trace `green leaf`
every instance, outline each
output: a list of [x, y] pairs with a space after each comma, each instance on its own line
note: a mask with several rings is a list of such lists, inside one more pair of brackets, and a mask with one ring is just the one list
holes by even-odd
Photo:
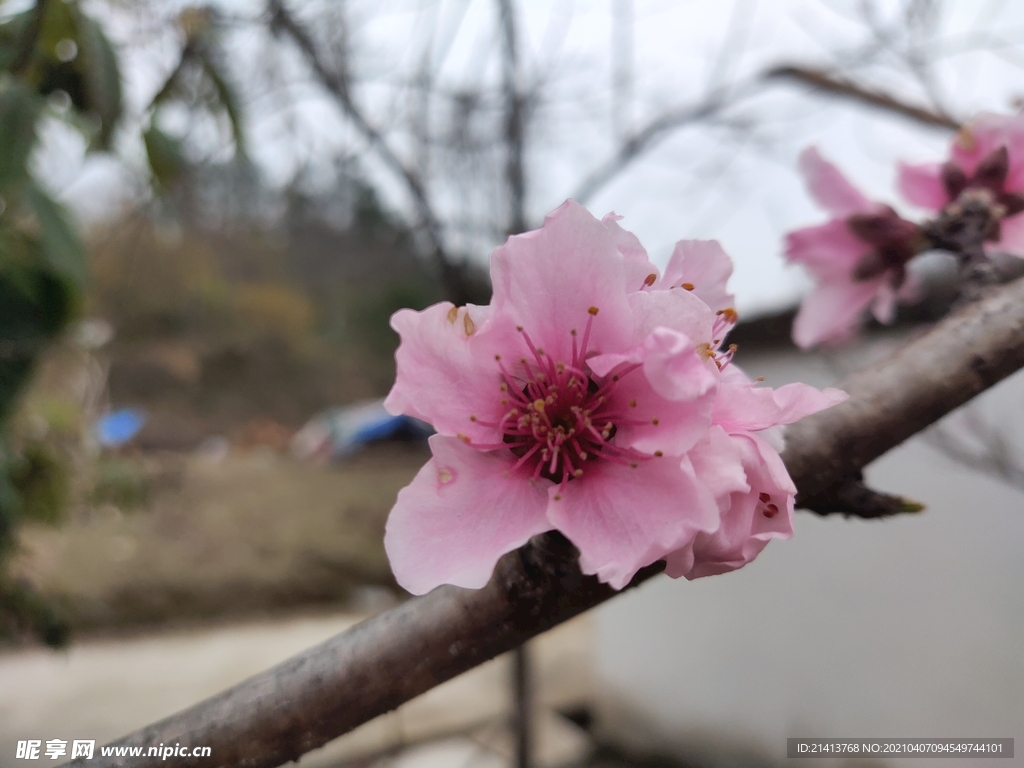
[[26, 187], [24, 194], [25, 202], [34, 214], [40, 225], [38, 239], [45, 262], [53, 271], [79, 288], [84, 285], [86, 277], [86, 263], [85, 250], [63, 207], [51, 198], [35, 184], [31, 184]]
[[154, 178], [161, 187], [168, 189], [179, 179], [186, 168], [187, 164], [178, 141], [151, 124], [143, 134], [143, 138], [150, 168]]
[[29, 21], [31, 13], [27, 11], [15, 15], [6, 22], [0, 25], [0, 70], [9, 71], [19, 54], [24, 38], [25, 31]]
[[37, 122], [44, 102], [24, 83], [4, 74], [0, 78], [0, 192], [7, 191], [12, 186], [25, 181], [28, 177], [27, 163], [37, 138]]
[[[25, 66], [18, 65], [18, 74], [43, 97], [59, 90], [67, 93], [76, 112], [89, 118], [93, 124], [87, 133], [91, 134], [93, 148], [107, 149], [115, 128], [123, 112], [123, 94], [117, 54], [99, 24], [82, 10], [79, 2], [52, 0], [43, 6], [43, 15], [38, 24], [31, 54]], [[22, 54], [28, 34], [37, 26], [33, 22], [35, 8], [14, 17], [0, 28], [0, 69], [10, 69]], [[62, 60], [61, 53], [67, 58], [68, 41], [74, 43], [72, 59]], [[81, 127], [90, 123], [77, 123]]]
[[[154, 113], [157, 108], [172, 101], [179, 101], [192, 107], [201, 106], [212, 114], [222, 113], [229, 122], [236, 153], [243, 158], [246, 153], [242, 110], [235, 87], [227, 74], [220, 45], [217, 15], [207, 8], [193, 7], [182, 12], [179, 20], [187, 39], [178, 63], [149, 104]], [[194, 73], [200, 77], [199, 88], [195, 87]]]
[[227, 116], [231, 126], [232, 134], [237, 154], [241, 156], [245, 156], [245, 142], [243, 130], [242, 113], [235, 90], [221, 69], [221, 64], [215, 50], [204, 44], [198, 50], [198, 57], [201, 63], [203, 71], [215, 89], [218, 97], [219, 104]]
[[33, 264], [7, 264], [0, 272], [0, 426], [12, 410], [17, 398], [31, 374], [35, 360], [50, 341], [62, 330], [73, 315], [79, 299], [79, 294], [74, 285], [51, 270], [39, 256]]
[[79, 11], [77, 20], [79, 53], [75, 62], [84, 80], [88, 96], [89, 110], [99, 119], [100, 129], [94, 143], [95, 148], [109, 149], [111, 138], [123, 111], [123, 101], [121, 77], [116, 52], [100, 26], [93, 20]]

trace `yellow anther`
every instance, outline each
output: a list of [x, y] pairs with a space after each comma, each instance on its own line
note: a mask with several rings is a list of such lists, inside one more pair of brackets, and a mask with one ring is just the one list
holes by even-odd
[[593, 316], [595, 316], [599, 313], [599, 309], [594, 306], [592, 306], [588, 308], [588, 313]]
[[466, 336], [471, 336], [475, 331], [475, 325], [469, 314], [468, 310], [465, 315], [463, 320], [464, 328]]
[[449, 323], [454, 324], [457, 318], [458, 314], [458, 307], [454, 306], [449, 309], [447, 315], [447, 319]]
[[542, 399], [537, 399], [531, 404], [536, 411], [541, 413], [544, 412], [545, 406], [545, 401]]
[[446, 484], [450, 482], [453, 478], [452, 474], [449, 470], [445, 469], [441, 469], [438, 473], [438, 479], [442, 484]]

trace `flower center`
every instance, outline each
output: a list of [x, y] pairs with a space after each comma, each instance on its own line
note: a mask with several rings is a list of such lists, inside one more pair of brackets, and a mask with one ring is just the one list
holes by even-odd
[[586, 328], [580, 340], [572, 329], [573, 352], [571, 361], [556, 361], [535, 344], [523, 328], [517, 327], [532, 358], [523, 357], [518, 361], [520, 369], [515, 377], [509, 372], [500, 356], [495, 356], [502, 376], [502, 404], [510, 407], [499, 425], [503, 435], [503, 443], [518, 459], [514, 467], [531, 466], [533, 479], [546, 478], [562, 485], [583, 475], [589, 463], [601, 460], [636, 466], [637, 462], [651, 457], [631, 449], [615, 445], [613, 441], [619, 425], [633, 422], [626, 413], [631, 404], [614, 395], [621, 379], [641, 366], [629, 366], [603, 379], [592, 376], [585, 362], [590, 334], [597, 307], [590, 307]]

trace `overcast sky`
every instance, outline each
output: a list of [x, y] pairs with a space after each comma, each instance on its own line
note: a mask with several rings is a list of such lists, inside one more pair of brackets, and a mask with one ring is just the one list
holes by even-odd
[[[524, 1], [516, 4], [523, 48], [522, 78], [526, 85], [544, 81], [527, 155], [529, 217], [535, 223], [577, 189], [583, 177], [614, 149], [616, 136], [672, 108], [699, 101], [712, 87], [733, 84], [739, 87], [773, 64], [796, 62], [824, 66], [840, 63], [858, 77], [924, 106], [930, 95], [906, 64], [893, 55], [860, 55], [875, 37], [864, 21], [859, 0], [792, 0], [713, 2], [706, 0]], [[596, 216], [612, 210], [625, 216], [623, 225], [637, 233], [657, 263], [663, 263], [679, 238], [718, 238], [737, 263], [733, 284], [740, 312], [750, 315], [794, 302], [807, 285], [799, 270], [787, 267], [781, 257], [781, 238], [788, 229], [822, 221], [795, 173], [795, 158], [803, 147], [814, 143], [872, 197], [894, 203], [894, 161], [942, 159], [950, 134], [882, 113], [812, 95], [797, 86], [773, 84], [728, 114], [729, 125], [700, 123], [679, 130], [636, 161], [586, 203]], [[363, 79], [358, 95], [377, 124], [386, 129], [401, 111], [396, 83], [407, 82], [425, 55], [435, 58], [437, 82], [448, 91], [483, 87], [500, 81], [501, 61], [493, 0], [396, 0], [388, 3], [348, 2], [355, 67]], [[240, 22], [226, 41], [240, 81], [257, 72], [274, 72], [275, 87], [245, 85], [251, 155], [275, 184], [287, 181], [298, 167], [329, 163], [331, 158], [358, 150], [361, 142], [334, 104], [312, 85], [298, 57], [285, 45], [272, 51], [264, 34]], [[928, 50], [937, 52], [931, 92], [959, 119], [983, 109], [1007, 112], [1024, 92], [1019, 45], [1024, 25], [1024, 3], [945, 0], [939, 27], [932, 31]], [[175, 61], [180, 42], [171, 25], [152, 22], [142, 35], [135, 16], [131, 23], [114, 19], [111, 34], [125, 46], [126, 93], [136, 108], [150, 97]], [[75, 163], [76, 152], [66, 146], [45, 164], [47, 174], [73, 207], [88, 218], [106, 211], [131, 177], [110, 160]], [[410, 210], [403, 188], [373, 159], [365, 164], [393, 209]], [[454, 186], [442, 177], [433, 185], [444, 217], [458, 217], [461, 203]], [[223, 0], [217, 4], [232, 16], [251, 16], [262, 6], [250, 0]], [[613, 91], [614, 29], [619, 31], [619, 71], [632, 74], [630, 87]], [[902, 4], [879, 2], [878, 24], [885, 30], [895, 19]], [[290, 2], [301, 18], [313, 19], [323, 2]], [[123, 141], [121, 166], [138, 166], [139, 147]], [[474, 258], [484, 259], [496, 242], [473, 243]], [[177, 2], [157, 3], [168, 20]], [[406, 135], [392, 136], [399, 149], [408, 147]], [[632, 20], [630, 26], [613, 26], [613, 18]]]

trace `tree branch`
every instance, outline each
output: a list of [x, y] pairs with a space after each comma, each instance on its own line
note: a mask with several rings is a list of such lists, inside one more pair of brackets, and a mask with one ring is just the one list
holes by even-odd
[[[579, 572], [576, 550], [559, 534], [546, 534], [500, 560], [490, 584], [478, 591], [445, 586], [377, 616], [214, 697], [115, 742], [113, 746], [142, 746], [176, 743], [211, 746], [211, 758], [175, 758], [177, 765], [270, 768], [291, 760], [487, 660], [616, 595], [616, 591]], [[803, 497], [820, 496], [857, 473], [871, 461], [1024, 365], [1024, 279], [993, 290], [983, 299], [951, 315], [891, 357], [852, 377], [845, 384], [851, 400], [789, 427], [784, 461]], [[75, 763], [83, 768], [158, 766], [160, 757], [100, 757]], [[640, 571], [631, 587], [661, 571], [661, 562]]]
[[282, 0], [267, 0], [271, 29], [275, 34], [287, 34], [296, 45], [322, 87], [332, 95], [347, 117], [389, 169], [403, 182], [411, 197], [419, 219], [419, 225], [430, 243], [431, 255], [450, 300], [459, 305], [475, 300], [479, 301], [462, 270], [453, 263], [444, 246], [443, 229], [430, 200], [425, 186], [419, 176], [401, 160], [380, 131], [372, 125], [354, 101], [348, 77], [333, 70], [323, 59], [312, 37], [287, 8]]
[[869, 106], [904, 116], [924, 125], [955, 130], [961, 129], [961, 123], [946, 114], [932, 111], [925, 108], [909, 104], [890, 94], [861, 86], [848, 80], [837, 77], [823, 70], [795, 65], [783, 65], [768, 70], [764, 76], [769, 78], [790, 80], [808, 85], [827, 94], [844, 98]]
[[[1024, 284], [1024, 278], [989, 292], [982, 300], [965, 306], [948, 316], [929, 331], [888, 358], [848, 378], [842, 385], [851, 398], [846, 402], [790, 426], [787, 431], [787, 447], [782, 457], [800, 492], [797, 503], [826, 497], [876, 458], [1024, 366]], [[814, 509], [819, 512], [829, 512], [828, 508]]]
[[508, 234], [517, 234], [526, 231], [524, 153], [525, 131], [525, 105], [519, 82], [519, 54], [513, 6], [511, 0], [498, 0], [499, 12], [503, 41], [503, 93], [505, 104], [506, 180], [509, 195], [510, 213], [508, 224]]
[[642, 128], [625, 139], [613, 155], [588, 174], [578, 186], [571, 197], [582, 204], [586, 203], [592, 196], [640, 155], [652, 148], [669, 134], [673, 130], [684, 125], [710, 117], [725, 107], [727, 102], [724, 89], [717, 89], [705, 98], [693, 104], [665, 112], [649, 122]]
[[625, 139], [612, 156], [590, 172], [578, 186], [572, 197], [583, 204], [634, 160], [666, 138], [671, 131], [684, 125], [712, 117], [737, 101], [746, 93], [757, 91], [756, 85], [765, 79], [791, 80], [810, 86], [827, 94], [849, 99], [872, 107], [907, 117], [928, 126], [959, 130], [961, 124], [949, 116], [907, 103], [890, 94], [869, 89], [815, 68], [792, 65], [781, 65], [767, 69], [761, 76], [731, 87], [720, 87], [693, 104], [669, 110], [648, 122], [645, 126]]

